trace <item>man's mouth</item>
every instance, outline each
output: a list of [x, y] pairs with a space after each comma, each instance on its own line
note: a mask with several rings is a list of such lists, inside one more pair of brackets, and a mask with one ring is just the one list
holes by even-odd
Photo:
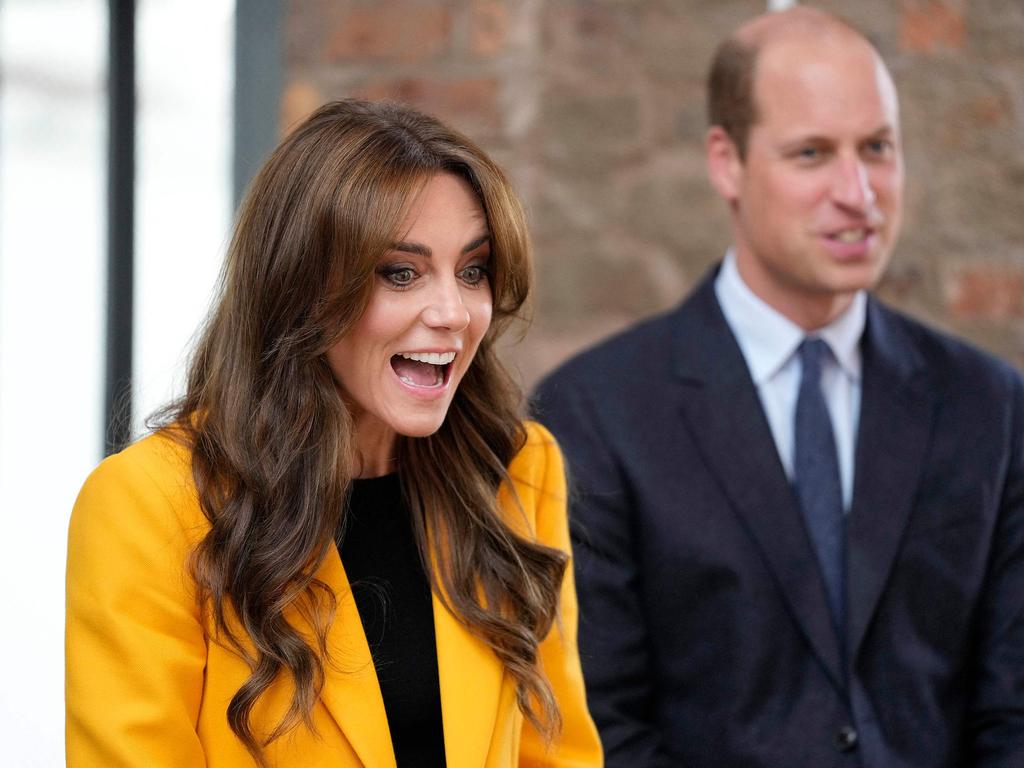
[[873, 234], [874, 229], [866, 227], [857, 227], [840, 230], [832, 233], [827, 236], [832, 239], [844, 244], [851, 244], [858, 243], [863, 241]]
[[422, 388], [435, 388], [443, 386], [448, 379], [451, 365], [457, 355], [454, 351], [447, 352], [405, 352], [394, 355], [391, 359], [391, 366], [402, 382], [410, 386]]

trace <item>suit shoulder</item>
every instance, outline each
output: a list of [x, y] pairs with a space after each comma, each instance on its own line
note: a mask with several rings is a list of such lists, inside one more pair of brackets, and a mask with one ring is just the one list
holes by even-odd
[[1020, 391], [1024, 383], [1021, 372], [1006, 361], [991, 353], [983, 350], [966, 340], [947, 332], [930, 326], [901, 312], [876, 301], [874, 307], [887, 323], [899, 329], [920, 353], [930, 375], [947, 388], [960, 392], [985, 390], [991, 392], [993, 396], [1007, 395], [1012, 391]]

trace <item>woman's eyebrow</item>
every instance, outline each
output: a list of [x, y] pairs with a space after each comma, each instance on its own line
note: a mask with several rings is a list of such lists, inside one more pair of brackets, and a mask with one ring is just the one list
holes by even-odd
[[467, 254], [478, 248], [489, 241], [491, 236], [489, 232], [487, 232], [471, 241], [467, 245], [463, 247], [462, 252], [463, 254]]
[[[432, 251], [428, 246], [414, 242], [403, 241], [394, 244], [391, 250], [428, 257], [432, 257]], [[461, 253], [467, 254], [475, 250], [489, 241], [491, 236], [489, 232], [487, 232], [474, 239], [462, 248]]]

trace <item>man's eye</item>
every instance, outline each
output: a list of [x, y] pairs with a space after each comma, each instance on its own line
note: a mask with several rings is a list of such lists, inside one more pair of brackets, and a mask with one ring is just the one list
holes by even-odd
[[460, 272], [460, 276], [463, 281], [469, 285], [477, 285], [483, 282], [487, 278], [488, 274], [486, 268], [480, 265], [472, 265], [465, 268]]
[[866, 147], [869, 153], [878, 156], [884, 156], [888, 154], [892, 148], [892, 143], [887, 140], [876, 140], [867, 143]]
[[801, 159], [810, 160], [817, 159], [821, 154], [820, 150], [815, 147], [803, 147], [798, 152], [798, 157]]
[[414, 270], [409, 267], [392, 267], [381, 270], [381, 274], [388, 282], [397, 287], [404, 287], [410, 285], [415, 279], [416, 275]]

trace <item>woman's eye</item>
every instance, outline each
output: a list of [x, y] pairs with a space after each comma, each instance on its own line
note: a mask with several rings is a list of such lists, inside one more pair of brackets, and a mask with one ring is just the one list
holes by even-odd
[[396, 287], [404, 287], [410, 285], [415, 280], [416, 274], [412, 268], [408, 267], [389, 267], [381, 270], [381, 275], [392, 285]]
[[463, 281], [469, 285], [474, 286], [483, 282], [488, 277], [487, 269], [481, 265], [472, 265], [465, 268], [460, 272], [460, 276]]

